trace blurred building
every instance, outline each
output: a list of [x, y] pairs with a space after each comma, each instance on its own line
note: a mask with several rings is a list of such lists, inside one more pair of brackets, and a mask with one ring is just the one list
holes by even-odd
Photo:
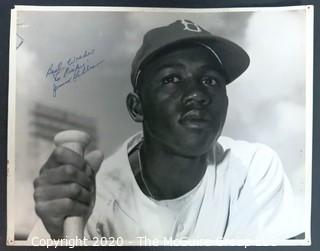
[[[95, 120], [89, 117], [71, 112], [69, 111], [51, 107], [40, 103], [36, 103], [31, 111], [30, 131], [31, 135], [32, 133], [34, 144], [40, 143], [36, 141], [45, 141], [51, 144], [55, 135], [59, 132], [65, 130], [74, 129], [84, 131], [88, 133], [91, 137], [91, 142], [87, 149], [89, 151], [97, 148], [98, 142], [96, 124]], [[36, 149], [36, 147], [32, 149]]]

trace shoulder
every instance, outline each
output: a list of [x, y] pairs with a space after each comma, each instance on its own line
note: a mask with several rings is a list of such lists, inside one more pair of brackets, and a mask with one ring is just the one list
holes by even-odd
[[230, 186], [235, 196], [236, 201], [241, 198], [241, 197], [247, 201], [253, 200], [253, 198], [261, 200], [263, 198], [271, 198], [286, 191], [290, 191], [291, 187], [283, 168], [282, 163], [276, 152], [272, 149], [264, 144], [233, 140], [229, 138], [224, 137], [220, 139], [224, 149], [227, 153], [225, 161], [228, 168], [228, 177], [230, 180]]
[[231, 195], [231, 204], [229, 224], [226, 234], [226, 238], [244, 238], [263, 239], [278, 238], [282, 239], [294, 236], [301, 232], [301, 226], [291, 220], [297, 216], [294, 207], [294, 200], [291, 185], [285, 173], [280, 159], [275, 151], [269, 147], [263, 144], [235, 140], [222, 136], [219, 142], [227, 153], [224, 160], [228, 169], [229, 184]]
[[126, 178], [124, 177], [129, 175], [127, 171], [130, 167], [128, 161], [127, 152], [124, 145], [123, 145], [102, 162], [101, 166], [96, 176], [96, 190], [97, 198], [102, 197], [102, 198], [106, 197], [115, 197], [116, 195], [115, 193], [122, 187], [124, 187]]
[[87, 223], [87, 234], [90, 236], [99, 236], [98, 230], [100, 222], [103, 225], [109, 218], [113, 222], [114, 215], [117, 211], [118, 203], [126, 202], [128, 205], [134, 197], [135, 179], [129, 163], [128, 154], [133, 147], [139, 142], [140, 134], [137, 134], [127, 140], [112, 154], [104, 160], [96, 176], [96, 193], [95, 204], [91, 214]]
[[141, 133], [137, 133], [139, 134], [134, 135], [126, 140], [124, 142], [118, 149], [103, 161], [99, 170], [96, 176], [96, 184], [97, 198], [106, 196], [119, 197], [119, 192], [130, 189], [130, 186], [132, 186], [133, 179], [134, 177], [130, 166], [128, 154], [131, 150], [140, 141], [142, 137]]
[[275, 163], [281, 165], [281, 162], [279, 158], [277, 153], [271, 148], [265, 144], [257, 143], [251, 143], [246, 141], [240, 140], [235, 140], [228, 137], [220, 137], [219, 142], [223, 148], [225, 152], [229, 152], [229, 158], [231, 162], [237, 162], [237, 165], [241, 164], [246, 170], [251, 166], [257, 166], [258, 164], [260, 171], [263, 167], [267, 168], [270, 167], [270, 164]]
[[103, 161], [99, 170], [96, 175], [96, 190], [95, 203], [92, 211], [87, 223], [86, 228], [86, 232], [89, 237], [101, 235], [97, 229], [99, 229], [98, 225], [102, 222], [108, 217], [112, 217], [114, 208], [114, 202], [118, 200], [122, 193], [129, 191], [128, 186], [128, 180], [129, 172], [130, 168], [127, 155], [127, 145], [125, 141], [117, 150]]
[[225, 157], [224, 161], [228, 171], [228, 178], [230, 179], [231, 185], [235, 190], [241, 190], [244, 185], [252, 187], [251, 188], [265, 184], [265, 189], [269, 190], [282, 184], [286, 176], [280, 159], [277, 153], [267, 145], [256, 143], [250, 143], [246, 141], [236, 140], [226, 137], [221, 137], [219, 141], [225, 152]]
[[271, 148], [268, 146], [264, 144], [252, 142], [250, 142], [242, 140], [235, 140], [228, 137], [222, 136], [219, 139], [219, 143], [221, 144], [225, 151], [230, 150], [233, 155], [243, 160], [244, 161], [249, 161], [256, 155], [268, 157], [273, 157], [277, 156], [276, 152]]

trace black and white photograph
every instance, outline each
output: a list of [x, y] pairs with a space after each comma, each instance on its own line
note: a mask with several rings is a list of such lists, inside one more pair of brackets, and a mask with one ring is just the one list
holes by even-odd
[[7, 241], [10, 245], [46, 246], [154, 246], [191, 245], [195, 246], [254, 245], [310, 245], [312, 141], [313, 5], [284, 7], [198, 9], [106, 7], [60, 7], [16, 6], [11, 15], [8, 148]]

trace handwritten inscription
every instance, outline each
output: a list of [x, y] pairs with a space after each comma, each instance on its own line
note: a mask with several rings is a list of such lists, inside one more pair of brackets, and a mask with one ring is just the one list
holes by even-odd
[[86, 50], [80, 54], [76, 56], [71, 57], [61, 61], [55, 64], [50, 64], [46, 74], [46, 78], [52, 78], [53, 82], [52, 88], [53, 92], [53, 96], [56, 97], [58, 89], [70, 83], [75, 81], [104, 62], [104, 59], [97, 62], [92, 62], [92, 57], [95, 53], [94, 49], [91, 50]]

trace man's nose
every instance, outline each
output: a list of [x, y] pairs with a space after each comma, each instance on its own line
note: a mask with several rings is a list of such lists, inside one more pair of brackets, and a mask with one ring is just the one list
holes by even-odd
[[183, 104], [187, 106], [192, 105], [200, 106], [200, 107], [209, 105], [211, 102], [211, 98], [205, 87], [200, 83], [198, 83], [195, 81], [191, 81], [191, 83], [189, 82], [186, 87], [184, 91], [184, 94], [182, 100]]

